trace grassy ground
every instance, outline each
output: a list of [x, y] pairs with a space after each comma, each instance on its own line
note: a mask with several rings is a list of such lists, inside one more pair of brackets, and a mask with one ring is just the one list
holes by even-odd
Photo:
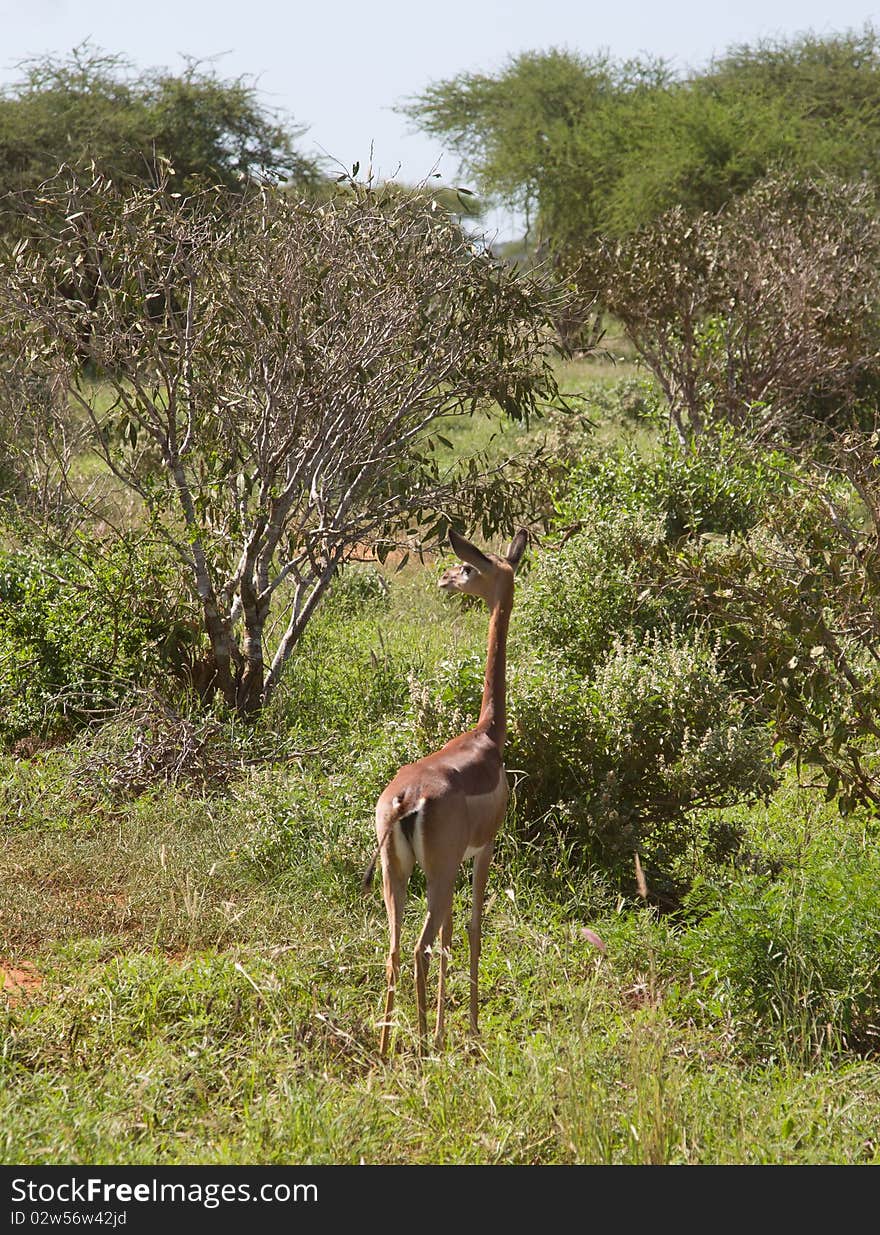
[[[213, 802], [171, 792], [105, 819], [95, 815], [60, 833], [8, 830], [3, 851], [3, 954], [30, 968], [31, 990], [6, 993], [3, 1030], [0, 1152], [5, 1162], [119, 1162], [798, 1163], [878, 1161], [880, 1069], [874, 1062], [744, 1060], [724, 1034], [676, 1015], [674, 983], [665, 969], [672, 929], [633, 903], [612, 904], [602, 886], [534, 886], [524, 853], [504, 852], [494, 873], [482, 966], [482, 1040], [474, 1045], [465, 1036], [467, 995], [465, 949], [459, 924], [452, 963], [449, 1043], [445, 1052], [420, 1062], [415, 1051], [412, 991], [404, 983], [395, 1056], [385, 1065], [376, 1056], [376, 1022], [381, 1010], [385, 924], [378, 895], [362, 900], [351, 855], [367, 855], [367, 823], [352, 820], [346, 844], [321, 834], [312, 837], [310, 861], [262, 884], [235, 859], [253, 812], [283, 798], [283, 786], [262, 776], [243, 783], [234, 801]], [[413, 941], [423, 907], [415, 896], [405, 928]], [[599, 933], [608, 949], [603, 956], [581, 934], [585, 925]], [[463, 923], [466, 897], [461, 890], [456, 919]]]
[[547, 410], [545, 417], [528, 423], [512, 421], [499, 414], [470, 418], [453, 418], [440, 428], [453, 447], [448, 453], [450, 458], [485, 452], [491, 460], [498, 461], [527, 452], [544, 445], [559, 453], [570, 454], [578, 450], [585, 434], [600, 442], [609, 442], [625, 436], [645, 445], [652, 435], [635, 416], [608, 415], [611, 405], [618, 414], [621, 387], [650, 386], [650, 378], [627, 351], [612, 338], [610, 345], [594, 357], [564, 361], [557, 365], [557, 378], [561, 396], [561, 408]]
[[[880, 1162], [880, 1066], [869, 1050], [854, 1051], [819, 1024], [818, 973], [842, 927], [806, 911], [822, 898], [801, 877], [805, 870], [871, 871], [872, 820], [841, 817], [815, 793], [788, 781], [769, 804], [735, 813], [753, 870], [730, 870], [729, 930], [707, 938], [708, 910], [667, 917], [616, 889], [551, 832], [526, 844], [509, 819], [491, 875], [481, 970], [481, 1039], [467, 1038], [467, 885], [463, 874], [457, 895], [446, 1050], [418, 1058], [411, 976], [403, 974], [393, 1057], [381, 1062], [376, 1049], [383, 995], [386, 924], [380, 893], [362, 894], [359, 879], [373, 848], [371, 804], [393, 766], [395, 719], [411, 708], [421, 678], [441, 675], [447, 657], [484, 650], [485, 616], [440, 597], [432, 568], [415, 566], [388, 580], [388, 599], [347, 601], [344, 588], [315, 621], [261, 735], [261, 759], [228, 764], [229, 783], [217, 791], [163, 784], [137, 797], [102, 791], [87, 743], [0, 763], [0, 1161], [19, 1163], [855, 1163]], [[748, 982], [726, 987], [714, 970], [724, 957], [730, 969], [758, 918], [768, 872], [784, 869], [790, 895], [779, 910], [791, 956], [804, 962], [802, 1022], [774, 1034], [749, 1017]], [[405, 923], [405, 948], [412, 948], [424, 913], [423, 885], [415, 875]], [[131, 749], [122, 736], [104, 757], [125, 760]]]

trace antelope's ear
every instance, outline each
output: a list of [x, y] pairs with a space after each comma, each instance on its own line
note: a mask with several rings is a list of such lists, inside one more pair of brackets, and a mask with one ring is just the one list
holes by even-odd
[[451, 546], [457, 557], [462, 561], [470, 565], [482, 573], [491, 573], [493, 568], [490, 560], [478, 549], [453, 529], [449, 529], [449, 537]]
[[519, 564], [529, 540], [529, 535], [527, 529], [521, 528], [516, 534], [509, 547], [506, 557], [508, 564], [515, 570]]

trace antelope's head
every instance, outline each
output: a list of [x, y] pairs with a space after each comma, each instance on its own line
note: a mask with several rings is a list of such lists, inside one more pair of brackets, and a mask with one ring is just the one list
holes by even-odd
[[528, 541], [528, 532], [520, 528], [504, 556], [484, 553], [455, 531], [450, 529], [449, 536], [451, 547], [462, 564], [445, 569], [438, 582], [438, 586], [446, 592], [458, 592], [479, 597], [492, 607], [499, 598], [502, 590], [509, 588], [512, 594], [513, 575], [521, 559]]

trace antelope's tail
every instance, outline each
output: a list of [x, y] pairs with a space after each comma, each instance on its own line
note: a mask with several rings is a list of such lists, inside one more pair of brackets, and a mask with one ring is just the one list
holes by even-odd
[[377, 848], [374, 853], [372, 859], [363, 876], [362, 881], [362, 892], [368, 893], [372, 885], [375, 870], [379, 856], [379, 849]]

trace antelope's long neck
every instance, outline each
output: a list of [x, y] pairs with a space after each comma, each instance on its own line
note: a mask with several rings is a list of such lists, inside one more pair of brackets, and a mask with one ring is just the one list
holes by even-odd
[[506, 642], [513, 600], [512, 591], [504, 594], [495, 604], [491, 611], [489, 624], [486, 666], [483, 693], [478, 728], [486, 733], [503, 753], [506, 736]]

